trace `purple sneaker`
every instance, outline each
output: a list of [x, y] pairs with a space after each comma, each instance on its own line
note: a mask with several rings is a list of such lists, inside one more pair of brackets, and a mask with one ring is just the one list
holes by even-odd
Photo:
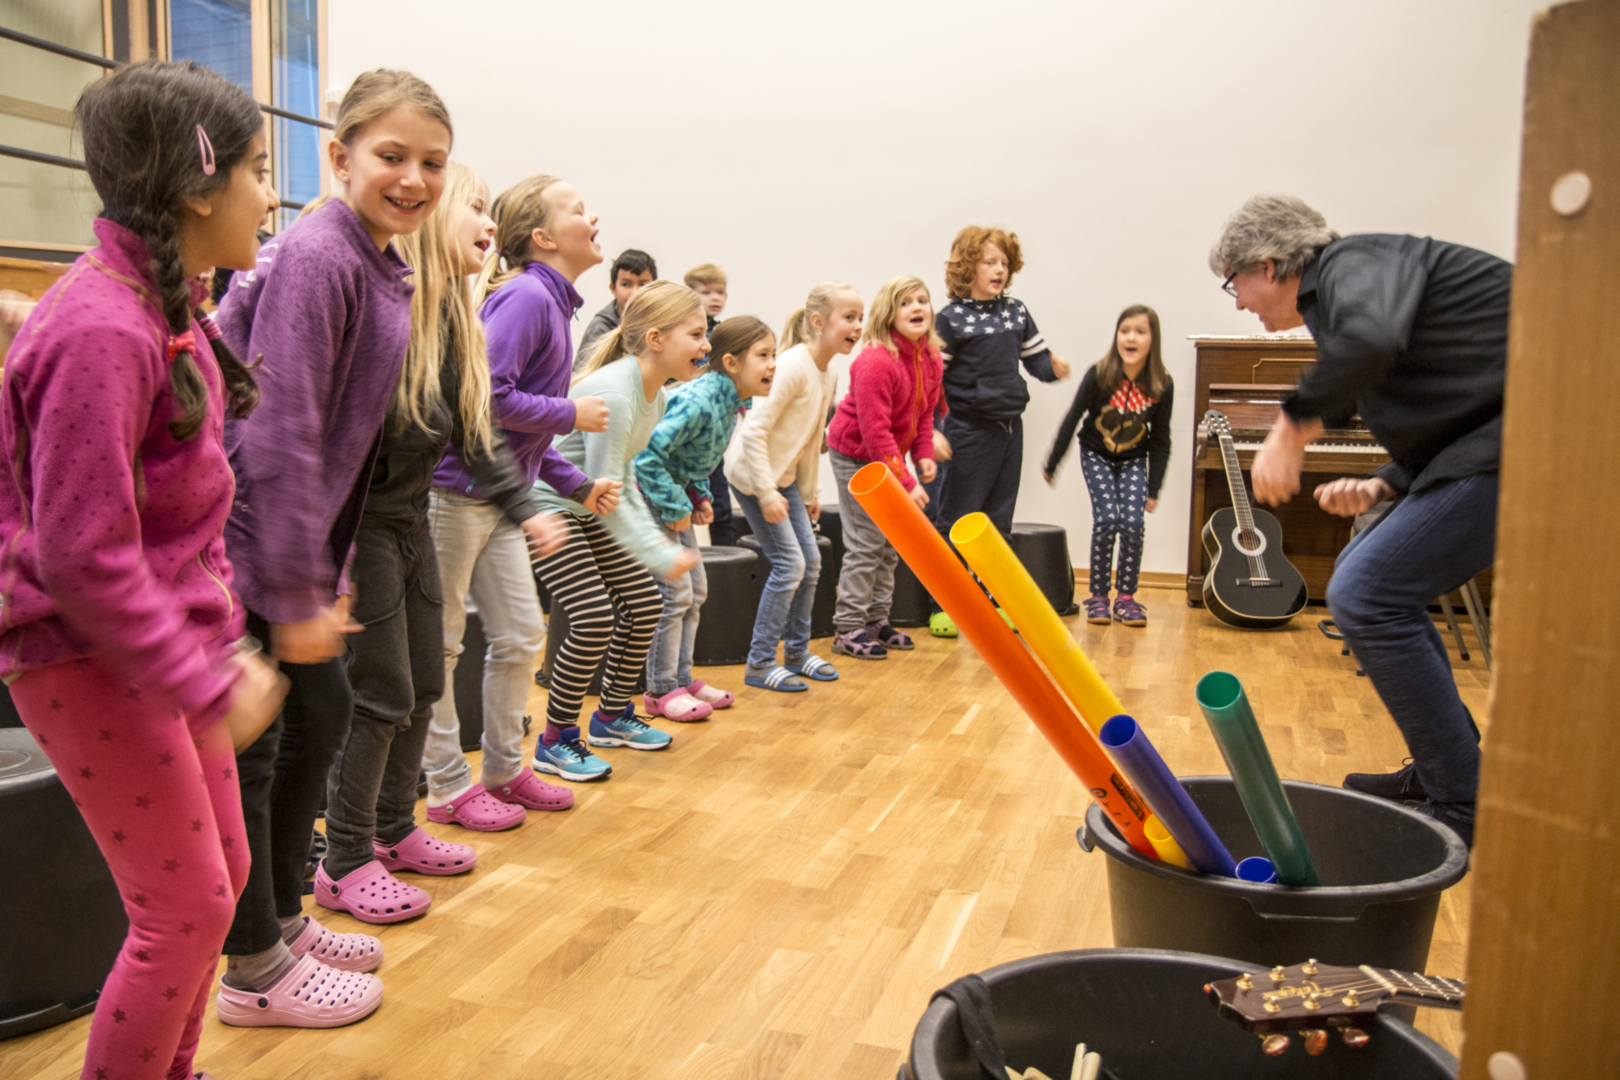
[[1092, 624], [1107, 625], [1111, 623], [1112, 619], [1109, 609], [1109, 601], [1106, 595], [1092, 595], [1085, 601], [1085, 611], [1087, 622]]

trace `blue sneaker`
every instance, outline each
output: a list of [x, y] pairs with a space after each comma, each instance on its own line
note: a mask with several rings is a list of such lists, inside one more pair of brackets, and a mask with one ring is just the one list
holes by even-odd
[[580, 731], [578, 725], [562, 729], [558, 742], [548, 746], [541, 738], [537, 743], [537, 750], [532, 766], [535, 771], [554, 774], [571, 781], [584, 782], [606, 779], [611, 773], [611, 765], [591, 752], [579, 739]]
[[628, 747], [632, 749], [647, 751], [665, 750], [672, 743], [672, 735], [652, 727], [634, 715], [634, 705], [630, 704], [622, 712], [605, 721], [600, 709], [592, 714], [587, 739], [592, 746], [607, 747]]

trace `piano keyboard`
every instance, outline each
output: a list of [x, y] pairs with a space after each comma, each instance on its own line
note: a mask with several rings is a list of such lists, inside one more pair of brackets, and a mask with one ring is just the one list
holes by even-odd
[[[1387, 456], [1387, 452], [1382, 446], [1375, 444], [1347, 444], [1313, 443], [1306, 446], [1306, 453], [1334, 453], [1376, 456]], [[1252, 442], [1238, 441], [1233, 444], [1240, 451], [1259, 451], [1264, 443], [1258, 441]]]

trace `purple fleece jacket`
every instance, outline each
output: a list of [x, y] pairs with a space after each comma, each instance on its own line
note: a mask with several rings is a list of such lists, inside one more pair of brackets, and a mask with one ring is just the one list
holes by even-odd
[[[571, 283], [558, 272], [542, 263], [532, 262], [519, 274], [497, 289], [482, 306], [491, 374], [493, 422], [507, 433], [507, 445], [531, 486], [537, 476], [566, 497], [590, 479], [552, 447], [552, 440], [573, 431], [576, 406], [567, 396], [572, 372], [570, 320], [583, 301]], [[481, 498], [471, 474], [453, 448], [449, 450], [434, 477], [434, 484]]]
[[189, 440], [176, 440], [166, 425], [179, 414], [171, 396], [167, 347], [171, 333], [161, 313], [145, 241], [113, 222], [97, 218], [93, 228], [101, 245], [84, 254], [48, 292], [27, 319], [7, 357], [0, 411], [0, 604], [0, 677], [10, 678], [52, 664], [93, 656], [135, 686], [145, 701], [180, 709], [197, 731], [226, 713], [234, 670], [230, 660], [244, 623], [222, 537], [234, 486], [222, 442], [222, 375], [201, 327], [193, 321], [194, 357], [207, 388], [208, 406], [202, 429]]
[[401, 372], [409, 338], [412, 285], [404, 279], [410, 272], [391, 245], [380, 251], [348, 204], [336, 199], [262, 245], [256, 271], [235, 274], [215, 318], [228, 344], [255, 370], [262, 400], [249, 419], [227, 421], [225, 441], [238, 491], [225, 532], [246, 607], [273, 623], [295, 623], [312, 618], [336, 599], [358, 527], [387, 409]]

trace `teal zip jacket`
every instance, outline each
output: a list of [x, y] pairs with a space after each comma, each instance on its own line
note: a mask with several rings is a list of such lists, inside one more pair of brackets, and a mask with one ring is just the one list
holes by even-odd
[[688, 516], [695, 507], [686, 490], [691, 488], [699, 501], [711, 499], [709, 476], [721, 461], [736, 426], [742, 403], [731, 379], [713, 370], [670, 393], [667, 411], [657, 425], [647, 447], [635, 458], [634, 469], [640, 489], [662, 521], [669, 524]]

